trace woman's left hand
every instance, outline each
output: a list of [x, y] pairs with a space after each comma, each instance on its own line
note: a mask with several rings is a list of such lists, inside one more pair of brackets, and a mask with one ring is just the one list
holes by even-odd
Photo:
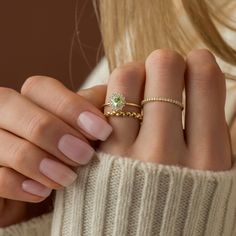
[[[231, 161], [232, 153], [229, 134], [224, 111], [226, 92], [226, 87], [224, 75], [220, 69], [212, 53], [205, 49], [195, 50], [191, 51], [185, 59], [175, 51], [164, 49], [154, 51], [150, 54], [144, 63], [136, 62], [126, 64], [115, 69], [111, 74], [108, 85], [106, 103], [112, 94], [116, 93], [120, 93], [124, 95], [127, 102], [132, 103], [140, 104], [143, 98], [163, 97], [181, 101], [184, 87], [186, 94], [185, 119], [185, 126], [183, 129], [182, 120], [182, 112], [180, 108], [174, 104], [163, 102], [152, 102], [144, 105], [143, 113], [144, 115], [142, 125], [140, 121], [132, 117], [109, 117], [110, 124], [113, 126], [113, 132], [109, 139], [101, 144], [100, 150], [105, 152], [129, 157], [145, 161], [163, 164], [184, 166], [194, 169], [220, 171], [229, 170], [232, 165]], [[131, 106], [125, 106], [124, 111], [131, 111], [140, 112], [139, 108]], [[105, 112], [111, 111], [111, 107], [105, 106]]]

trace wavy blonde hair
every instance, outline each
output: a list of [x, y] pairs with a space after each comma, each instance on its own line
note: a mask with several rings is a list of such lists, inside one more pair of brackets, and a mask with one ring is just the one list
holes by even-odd
[[100, 28], [104, 50], [109, 64], [110, 72], [116, 67], [127, 62], [135, 60], [145, 60], [148, 54], [154, 50], [160, 48], [170, 48], [177, 51], [185, 57], [188, 52], [194, 48], [203, 46], [209, 48], [218, 58], [227, 63], [234, 66], [236, 65], [236, 51], [229, 44], [220, 32], [222, 28], [232, 31], [236, 31], [236, 23], [233, 19], [229, 18], [229, 12], [233, 12], [236, 5], [234, 1], [224, 0], [94, 0], [94, 5]]

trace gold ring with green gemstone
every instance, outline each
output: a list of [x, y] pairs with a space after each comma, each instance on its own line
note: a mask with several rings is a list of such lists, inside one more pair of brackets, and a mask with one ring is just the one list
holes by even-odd
[[102, 107], [106, 106], [110, 106], [112, 109], [112, 111], [122, 111], [122, 109], [126, 106], [131, 106], [136, 107], [141, 109], [142, 107], [143, 106], [133, 103], [126, 102], [126, 100], [124, 96], [122, 94], [118, 93], [114, 93], [110, 96], [109, 101], [109, 102], [102, 105]]

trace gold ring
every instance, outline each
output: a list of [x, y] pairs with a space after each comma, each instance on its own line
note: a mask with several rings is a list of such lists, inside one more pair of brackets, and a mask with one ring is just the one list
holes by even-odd
[[114, 93], [110, 96], [109, 101], [109, 102], [102, 105], [102, 107], [106, 106], [110, 106], [112, 109], [112, 111], [122, 111], [122, 109], [126, 106], [131, 106], [136, 107], [141, 109], [142, 107], [143, 106], [133, 103], [126, 102], [126, 100], [124, 96], [122, 94], [118, 93]]
[[171, 98], [158, 97], [154, 97], [152, 98], [147, 98], [143, 100], [142, 100], [141, 104], [143, 107], [146, 103], [153, 102], [166, 102], [171, 103], [178, 106], [183, 110], [184, 109], [184, 105], [180, 102], [176, 100], [171, 99]]
[[134, 118], [140, 120], [144, 119], [143, 118], [143, 115], [140, 113], [135, 112], [123, 111], [111, 111], [113, 112], [108, 112], [104, 113], [105, 117], [115, 116], [118, 117], [129, 117]]

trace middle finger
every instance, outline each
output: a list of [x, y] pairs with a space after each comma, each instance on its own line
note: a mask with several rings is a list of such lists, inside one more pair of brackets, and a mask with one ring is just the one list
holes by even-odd
[[[147, 147], [153, 147], [149, 157], [156, 159], [156, 153], [160, 153], [158, 162], [166, 164], [172, 164], [179, 161], [174, 159], [178, 158], [177, 149], [176, 147], [184, 147], [184, 140], [182, 122], [182, 116], [181, 109], [174, 104], [163, 102], [155, 102], [157, 101], [144, 104], [143, 110], [144, 114], [143, 123], [141, 127], [140, 134], [137, 141], [139, 146], [140, 143]], [[185, 61], [179, 54], [171, 50], [165, 49], [157, 50], [151, 53], [147, 59], [145, 64], [146, 70], [146, 79], [144, 99], [161, 97], [173, 99], [182, 102], [182, 95], [184, 84]], [[179, 155], [182, 155], [182, 148], [179, 150]], [[151, 134], [155, 134], [152, 139], [149, 138]]]

